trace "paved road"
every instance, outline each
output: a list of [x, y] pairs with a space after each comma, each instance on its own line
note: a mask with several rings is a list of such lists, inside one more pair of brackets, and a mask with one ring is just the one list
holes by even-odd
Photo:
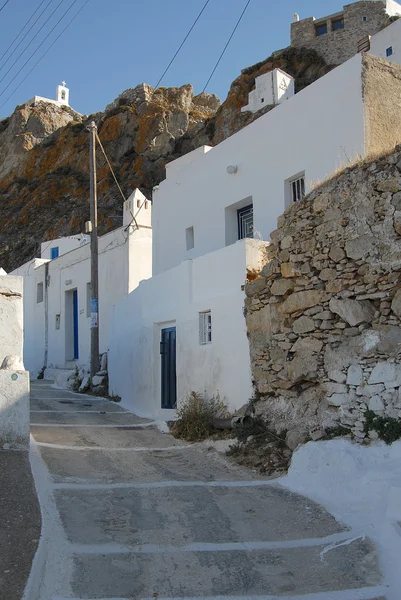
[[110, 402], [54, 389], [46, 381], [32, 384], [31, 417], [33, 438], [32, 463], [44, 516], [44, 529], [26, 600], [129, 599], [228, 599], [371, 600], [385, 597], [375, 551], [370, 541], [340, 524], [321, 507], [307, 499], [231, 464], [215, 452], [199, 446], [190, 446], [158, 431], [154, 424], [138, 418]]

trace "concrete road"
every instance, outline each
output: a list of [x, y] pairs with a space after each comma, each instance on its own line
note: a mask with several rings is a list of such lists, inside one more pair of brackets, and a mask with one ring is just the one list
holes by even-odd
[[44, 519], [42, 539], [24, 600], [136, 599], [335, 600], [372, 600], [385, 597], [375, 547], [359, 532], [349, 530], [337, 521], [323, 508], [303, 497], [287, 491], [274, 481], [268, 481], [230, 463], [223, 457], [203, 446], [189, 445], [160, 432], [155, 425], [124, 411], [111, 402], [53, 389], [47, 381], [32, 384], [32, 463]]

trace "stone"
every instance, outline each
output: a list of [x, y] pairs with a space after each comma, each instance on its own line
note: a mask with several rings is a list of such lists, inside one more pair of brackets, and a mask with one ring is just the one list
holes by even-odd
[[376, 395], [369, 399], [368, 406], [369, 410], [376, 412], [379, 411], [383, 411], [385, 408], [384, 403], [380, 396]]
[[312, 381], [316, 379], [316, 374], [318, 366], [317, 359], [316, 355], [308, 355], [304, 356], [297, 356], [291, 361], [287, 363], [286, 367], [289, 381], [292, 385], [301, 381]]
[[326, 392], [327, 396], [330, 396], [334, 394], [343, 394], [347, 393], [347, 386], [343, 384], [330, 382], [327, 382], [322, 385], [323, 388]]
[[282, 250], [289, 249], [292, 247], [293, 243], [293, 237], [291, 236], [287, 236], [283, 238], [281, 242], [281, 246]]
[[102, 386], [105, 380], [105, 377], [103, 376], [95, 375], [92, 379], [92, 385], [95, 387]]
[[356, 394], [359, 396], [371, 397], [378, 394], [382, 393], [385, 389], [385, 386], [382, 384], [375, 384], [371, 385], [367, 384], [369, 385], [359, 385], [356, 390]]
[[361, 323], [366, 322], [371, 323], [375, 314], [375, 307], [368, 301], [359, 301], [347, 299], [343, 299], [331, 298], [329, 305], [330, 311], [340, 316], [346, 322], [353, 327]]
[[314, 331], [315, 327], [315, 323], [314, 323], [313, 319], [310, 318], [305, 316], [303, 316], [293, 322], [293, 331], [298, 334], [306, 333], [312, 331]]
[[388, 384], [389, 383], [393, 384], [394, 386], [401, 385], [401, 365], [387, 362], [378, 362], [375, 366], [369, 378], [368, 383], [369, 385], [373, 384], [382, 383]]
[[401, 288], [399, 289], [398, 289], [391, 304], [391, 308], [394, 313], [399, 317], [401, 317]]
[[339, 407], [349, 402], [349, 398], [348, 394], [344, 393], [337, 393], [327, 397], [327, 400], [328, 404], [334, 406]]
[[302, 338], [299, 338], [291, 348], [291, 352], [308, 353], [320, 353], [323, 347], [323, 342], [314, 338], [310, 337], [306, 337]]
[[362, 368], [358, 365], [352, 365], [348, 368], [347, 377], [347, 384], [349, 385], [358, 386], [362, 385], [363, 381], [363, 373]]
[[312, 205], [312, 208], [313, 212], [317, 213], [321, 212], [325, 210], [329, 207], [330, 203], [330, 197], [328, 193], [322, 193], [315, 199]]
[[273, 284], [271, 288], [271, 293], [276, 296], [281, 296], [285, 295], [290, 292], [293, 291], [294, 287], [294, 282], [290, 279], [276, 279]]
[[286, 444], [290, 450], [295, 451], [296, 448], [306, 442], [308, 436], [307, 432], [303, 430], [299, 430], [295, 429], [296, 430], [289, 431], [286, 436]]
[[326, 281], [332, 280], [337, 278], [338, 274], [337, 270], [328, 268], [325, 268], [320, 272], [319, 277], [321, 280]]
[[289, 250], [283, 250], [279, 253], [278, 257], [280, 261], [281, 262], [283, 263], [288, 262], [290, 258], [290, 254]]
[[280, 313], [290, 314], [307, 309], [320, 304], [323, 298], [324, 294], [321, 290], [309, 290], [307, 291], [295, 292], [288, 297], [281, 305], [279, 309]]
[[345, 253], [343, 249], [337, 246], [335, 246], [330, 249], [329, 254], [330, 259], [337, 263], [339, 262], [345, 257]]
[[393, 216], [394, 224], [394, 228], [396, 232], [400, 235], [401, 235], [401, 211], [396, 211]]
[[345, 248], [347, 257], [357, 260], [362, 258], [366, 258], [375, 248], [375, 241], [373, 236], [364, 235], [352, 240], [347, 240]]
[[90, 386], [90, 378], [89, 376], [85, 376], [82, 381], [79, 388], [79, 392], [84, 393], [89, 390]]
[[271, 334], [280, 333], [281, 323], [283, 319], [282, 315], [279, 313], [277, 304], [269, 304], [258, 310], [247, 315], [247, 329], [249, 334], [257, 332], [268, 332]]
[[293, 263], [289, 262], [285, 263], [282, 263], [280, 267], [282, 277], [286, 278], [290, 278], [295, 276], [296, 274], [295, 272]]
[[396, 211], [401, 211], [401, 192], [397, 192], [397, 193], [393, 195], [391, 202], [394, 207], [395, 207]]
[[342, 383], [346, 381], [346, 374], [339, 370], [333, 370], [328, 372], [328, 376], [331, 380], [336, 382], [338, 383]]
[[401, 190], [401, 183], [399, 178], [390, 178], [388, 179], [383, 181], [378, 184], [376, 189], [379, 191], [383, 192], [387, 192], [396, 193]]

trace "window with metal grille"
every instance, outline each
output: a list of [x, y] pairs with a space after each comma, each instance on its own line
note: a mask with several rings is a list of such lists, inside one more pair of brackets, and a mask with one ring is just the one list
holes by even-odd
[[392, 56], [393, 54], [393, 50], [392, 46], [386, 49], [386, 57]]
[[253, 205], [249, 205], [249, 206], [242, 208], [237, 211], [238, 227], [238, 239], [253, 238]]
[[298, 178], [297, 179], [290, 182], [291, 190], [292, 202], [297, 202], [303, 199], [305, 195], [305, 179], [303, 175], [302, 177]]
[[211, 310], [207, 310], [209, 311], [204, 311], [199, 313], [199, 339], [200, 345], [204, 345], [211, 344], [212, 340], [212, 323]]

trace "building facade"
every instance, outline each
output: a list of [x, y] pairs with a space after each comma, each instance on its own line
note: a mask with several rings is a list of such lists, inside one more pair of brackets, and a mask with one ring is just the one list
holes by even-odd
[[110, 392], [121, 396], [124, 406], [144, 416], [168, 419], [191, 391], [205, 393], [208, 398], [219, 393], [232, 411], [249, 402], [252, 395], [249, 350], [243, 313], [244, 293], [241, 287], [266, 262], [266, 246], [278, 218], [287, 206], [302, 199], [305, 193], [336, 170], [356, 159], [392, 149], [401, 139], [401, 67], [371, 56], [359, 54], [212, 149], [204, 146], [168, 164], [165, 179], [153, 192], [153, 275], [114, 308], [109, 357]]
[[390, 18], [401, 14], [401, 5], [393, 0], [366, 0], [345, 5], [342, 11], [334, 14], [317, 19], [311, 17], [299, 20], [298, 14], [294, 16], [294, 21], [291, 25], [291, 46], [298, 48], [309, 48], [315, 50], [325, 59], [328, 64], [339, 65], [354, 56], [358, 51], [358, 46], [363, 38], [375, 35], [392, 22]]
[[[62, 369], [87, 368], [90, 359], [91, 293], [91, 266], [89, 236], [78, 235], [42, 243], [42, 258], [27, 262], [11, 274], [24, 276], [24, 313], [25, 321], [24, 360], [27, 369], [35, 376], [44, 368]], [[137, 287], [140, 281], [151, 276], [152, 235], [151, 224], [151, 204], [137, 189], [124, 205], [123, 226], [99, 238], [99, 319], [100, 353], [108, 352], [111, 308], [119, 301]]]

